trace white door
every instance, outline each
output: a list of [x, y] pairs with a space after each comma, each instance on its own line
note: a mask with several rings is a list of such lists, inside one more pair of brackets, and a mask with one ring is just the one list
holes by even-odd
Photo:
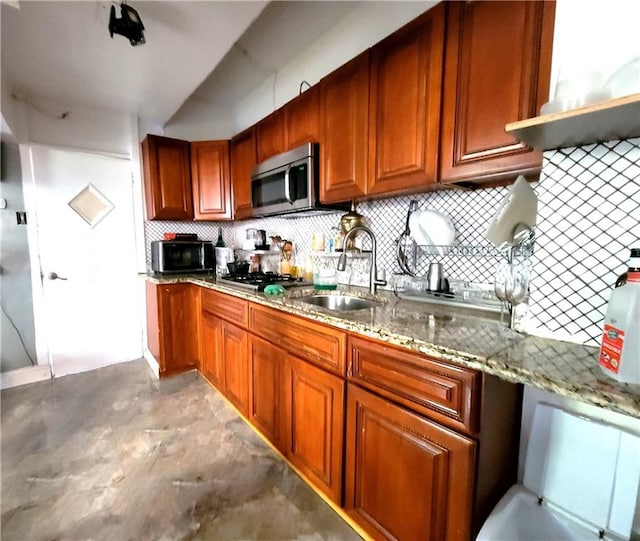
[[140, 279], [137, 275], [131, 166], [131, 160], [34, 145], [32, 149], [32, 171], [34, 186], [35, 219], [37, 223], [41, 271], [43, 275], [43, 314], [53, 373], [60, 376], [142, 357], [142, 325], [139, 307]]

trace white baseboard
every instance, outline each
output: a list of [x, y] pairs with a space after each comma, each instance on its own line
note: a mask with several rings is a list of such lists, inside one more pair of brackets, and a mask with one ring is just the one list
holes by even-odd
[[145, 348], [144, 353], [144, 357], [147, 362], [157, 378], [159, 379], [159, 364], [153, 355], [149, 350]]
[[37, 365], [8, 371], [0, 374], [0, 389], [5, 389], [45, 380], [51, 379], [51, 373], [49, 365]]

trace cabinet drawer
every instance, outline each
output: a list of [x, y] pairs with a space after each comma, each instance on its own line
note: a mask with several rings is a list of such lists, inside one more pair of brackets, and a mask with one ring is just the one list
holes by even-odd
[[345, 373], [345, 367], [346, 333], [341, 331], [272, 309], [258, 305], [251, 304], [249, 308], [249, 328], [255, 334], [328, 371], [344, 377]]
[[245, 328], [247, 327], [248, 319], [248, 301], [205, 288], [202, 288], [202, 310], [211, 313], [238, 325]]
[[350, 381], [356, 382], [414, 410], [436, 419], [444, 425], [474, 433], [478, 432], [479, 416], [481, 374], [475, 371], [451, 365], [380, 343], [350, 336], [348, 349], [349, 365], [347, 376]]

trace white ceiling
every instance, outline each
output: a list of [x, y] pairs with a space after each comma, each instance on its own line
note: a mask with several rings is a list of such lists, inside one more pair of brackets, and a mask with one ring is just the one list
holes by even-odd
[[146, 44], [132, 47], [126, 37], [115, 35], [111, 40], [108, 30], [109, 11], [112, 3], [103, 1], [37, 1], [1, 2], [1, 68], [4, 88], [37, 105], [39, 98], [64, 104], [129, 113], [162, 124], [170, 118], [190, 95], [209, 75], [268, 3], [264, 1], [132, 1], [128, 3], [137, 10], [145, 27]]
[[131, 114], [163, 126], [189, 99], [223, 108], [231, 108], [269, 76], [285, 65], [361, 3], [353, 1], [274, 1], [154, 1], [130, 0], [129, 5], [137, 10], [145, 27], [146, 43], [133, 48], [125, 37], [116, 35], [111, 39], [107, 30], [111, 1], [67, 1], [1, 0], [1, 67], [3, 86], [36, 108], [42, 105], [40, 101], [57, 103], [64, 107], [77, 106]]

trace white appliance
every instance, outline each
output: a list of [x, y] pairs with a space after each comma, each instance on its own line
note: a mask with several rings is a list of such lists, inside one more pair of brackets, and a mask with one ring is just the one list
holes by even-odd
[[490, 514], [477, 537], [477, 541], [503, 540], [580, 541], [603, 539], [621, 541], [630, 539], [637, 499], [640, 479], [640, 437], [611, 426], [578, 416], [546, 404], [537, 404], [525, 461], [524, 485], [513, 485]]

